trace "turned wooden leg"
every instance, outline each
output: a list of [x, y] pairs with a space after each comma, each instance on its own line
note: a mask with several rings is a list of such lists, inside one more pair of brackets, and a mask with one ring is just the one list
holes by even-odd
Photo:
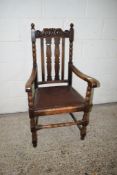
[[32, 141], [33, 147], [37, 147], [37, 132], [36, 131], [32, 131]]
[[87, 105], [86, 109], [85, 109], [82, 121], [83, 121], [82, 127], [80, 131], [82, 132], [80, 132], [81, 136], [81, 140], [84, 140], [85, 136], [86, 136], [87, 126], [89, 122], [89, 113], [91, 112], [92, 106], [93, 91], [92, 87], [90, 85], [89, 83], [87, 88], [85, 100]]
[[31, 126], [32, 137], [32, 141], [33, 147], [36, 147], [37, 145], [37, 132], [35, 128], [36, 124], [36, 119], [35, 118], [31, 118], [30, 120]]
[[81, 136], [81, 140], [84, 140], [86, 135], [87, 127], [87, 126], [89, 122], [89, 112], [84, 112], [83, 119], [82, 119], [84, 122], [82, 125], [80, 132]]

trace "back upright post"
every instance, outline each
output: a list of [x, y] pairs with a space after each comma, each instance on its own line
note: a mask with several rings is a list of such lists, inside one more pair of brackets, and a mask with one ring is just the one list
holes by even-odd
[[[31, 25], [31, 35], [32, 45], [32, 49], [33, 63], [33, 68], [37, 70], [37, 66], [36, 53], [36, 44], [35, 31], [35, 25], [33, 22]], [[35, 85], [36, 89], [38, 87], [37, 80], [38, 77], [36, 77]]]
[[68, 75], [69, 85], [72, 85], [72, 74], [71, 67], [72, 63], [73, 51], [73, 46], [74, 34], [74, 30], [73, 26], [74, 26], [71, 22], [70, 26], [70, 30], [69, 43], [69, 57], [68, 70]]

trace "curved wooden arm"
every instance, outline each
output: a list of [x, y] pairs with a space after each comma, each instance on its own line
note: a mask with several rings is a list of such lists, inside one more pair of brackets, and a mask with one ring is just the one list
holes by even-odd
[[33, 68], [32, 71], [31, 75], [26, 84], [25, 87], [26, 92], [30, 92], [32, 87], [32, 85], [34, 82], [36, 78], [37, 73], [37, 69]]
[[95, 79], [83, 73], [79, 70], [73, 65], [71, 65], [71, 68], [72, 72], [73, 72], [80, 78], [87, 82], [88, 82], [89, 85], [93, 88], [99, 87], [100, 85], [99, 81], [98, 81]]

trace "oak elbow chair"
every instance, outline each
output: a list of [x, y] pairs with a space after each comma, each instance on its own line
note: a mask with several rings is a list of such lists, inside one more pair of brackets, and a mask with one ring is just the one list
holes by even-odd
[[[86, 135], [86, 129], [89, 122], [89, 113], [92, 107], [92, 98], [93, 88], [99, 87], [99, 82], [95, 79], [91, 77], [86, 75], [76, 68], [73, 64], [72, 58], [73, 52], [73, 47], [74, 33], [73, 24], [70, 24], [70, 29], [64, 31], [60, 28], [44, 28], [43, 31], [35, 30], [35, 26], [32, 22], [31, 27], [32, 48], [33, 62], [33, 66], [31, 75], [29, 79], [26, 84], [25, 89], [28, 95], [28, 102], [29, 110], [30, 124], [32, 135], [32, 143], [35, 148], [37, 145], [37, 131], [41, 129], [48, 128], [53, 128], [66, 126], [77, 125], [80, 130], [81, 139], [83, 140]], [[61, 114], [64, 113], [69, 113], [74, 121], [70, 122], [51, 124], [46, 124], [44, 125], [38, 124], [38, 117], [41, 116], [57, 114]], [[83, 80], [87, 82], [86, 96], [82, 97], [72, 86], [72, 77], [73, 73], [78, 77]], [[38, 69], [36, 55], [36, 40], [40, 39], [40, 43], [41, 49], [40, 48], [41, 55], [40, 53], [41, 67], [41, 81], [38, 80]], [[65, 40], [69, 38], [69, 58], [68, 65], [65, 65]], [[52, 50], [51, 43], [54, 39], [54, 60], [55, 58], [54, 65], [54, 78], [52, 78]], [[81, 111], [83, 112], [83, 116], [82, 120], [77, 120], [73, 114], [73, 112], [79, 112]], [[68, 75], [66, 79], [65, 78], [64, 66], [68, 66]], [[50, 83], [55, 83], [59, 86], [49, 86], [43, 87], [40, 85], [52, 84]], [[46, 59], [45, 57], [45, 53], [44, 48], [46, 51]], [[61, 55], [59, 54], [61, 49]], [[62, 83], [67, 85], [61, 85]], [[44, 47], [44, 43], [45, 45], [47, 47]], [[61, 43], [61, 48], [60, 46]]]

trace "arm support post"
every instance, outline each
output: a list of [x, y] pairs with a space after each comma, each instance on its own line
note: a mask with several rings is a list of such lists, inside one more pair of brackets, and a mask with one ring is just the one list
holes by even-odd
[[33, 67], [32, 72], [29, 79], [28, 80], [26, 84], [25, 89], [26, 92], [30, 92], [32, 88], [32, 85], [35, 83], [37, 74], [37, 70], [38, 69], [34, 68]]
[[35, 84], [35, 83], [37, 75], [37, 70], [38, 69], [34, 68], [33, 67], [31, 75], [26, 84], [25, 89], [25, 90], [28, 94], [28, 103], [29, 109], [32, 109], [33, 108], [33, 104], [35, 92], [35, 87], [36, 89]]
[[80, 78], [88, 83], [86, 94], [85, 98], [86, 106], [90, 106], [88, 105], [92, 106], [92, 102], [93, 92], [93, 88], [99, 87], [100, 85], [99, 81], [96, 80], [96, 79], [89, 76], [83, 73], [79, 70], [73, 65], [71, 65], [71, 69], [73, 73], [74, 73]]

